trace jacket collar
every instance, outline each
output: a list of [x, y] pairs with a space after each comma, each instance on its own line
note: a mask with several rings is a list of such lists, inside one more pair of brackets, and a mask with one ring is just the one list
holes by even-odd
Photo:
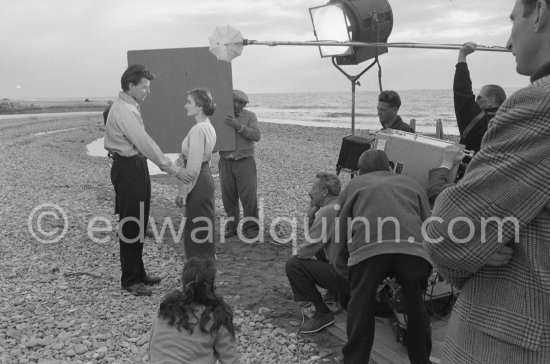
[[384, 129], [393, 129], [402, 122], [402, 118], [398, 115], [397, 116], [389, 125], [385, 126], [384, 125]]
[[535, 85], [540, 86], [547, 84], [550, 82], [550, 77], [548, 77], [550, 74], [550, 62], [548, 62], [535, 71], [532, 75], [530, 79], [531, 83]]
[[125, 93], [126, 92], [120, 91], [119, 93], [119, 97], [124, 101], [134, 106], [139, 109], [139, 103], [134, 99], [130, 96]]

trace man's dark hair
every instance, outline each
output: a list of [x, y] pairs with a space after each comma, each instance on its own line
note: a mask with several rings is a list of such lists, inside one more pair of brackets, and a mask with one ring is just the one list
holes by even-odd
[[121, 78], [121, 86], [123, 91], [129, 90], [130, 83], [136, 85], [140, 83], [143, 78], [145, 78], [152, 81], [155, 77], [153, 73], [142, 64], [135, 64], [130, 66], [123, 74]]
[[384, 102], [388, 104], [392, 107], [400, 108], [401, 104], [401, 100], [399, 94], [396, 92], [391, 90], [387, 90], [380, 93], [378, 99], [379, 102]]
[[[522, 2], [524, 6], [524, 10], [523, 17], [527, 17], [528, 16], [532, 13], [535, 8], [537, 1], [538, 0], [522, 0]], [[545, 0], [547, 4], [549, 4], [550, 6], [550, 0]]]
[[336, 175], [330, 173], [322, 172], [316, 173], [316, 177], [319, 181], [319, 187], [322, 188], [327, 189], [330, 194], [334, 196], [338, 196], [341, 191], [341, 183], [339, 179]]

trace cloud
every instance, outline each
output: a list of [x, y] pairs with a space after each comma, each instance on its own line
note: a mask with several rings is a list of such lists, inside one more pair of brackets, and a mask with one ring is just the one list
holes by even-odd
[[[0, 34], [10, 34], [0, 38], [0, 69], [4, 82], [0, 83], [0, 95], [16, 91], [11, 85], [32, 84], [23, 91], [34, 97], [59, 97], [105, 95], [116, 94], [121, 73], [127, 64], [126, 55], [129, 50], [194, 47], [209, 46], [208, 37], [218, 25], [230, 25], [239, 30], [246, 39], [270, 41], [302, 41], [315, 39], [308, 8], [325, 4], [327, 0], [116, 0], [81, 0], [77, 1], [57, 0], [20, 0], [16, 1], [0, 1]], [[390, 0], [394, 19], [390, 42], [462, 43], [472, 41], [485, 45], [505, 45], [510, 30], [509, 11], [505, 6], [495, 6], [493, 2], [474, 0]], [[329, 58], [320, 59], [317, 47], [280, 46], [272, 47], [259, 45], [245, 47], [243, 54], [232, 62], [234, 83], [252, 92], [349, 90], [349, 82], [332, 65]], [[394, 50], [380, 58], [388, 79], [402, 77], [412, 89], [429, 83], [410, 78], [407, 73], [423, 74], [423, 78], [430, 78], [430, 87], [439, 83], [440, 87], [447, 87], [446, 78], [456, 59], [456, 51], [407, 50], [399, 51]], [[495, 65], [488, 71], [506, 69], [509, 64], [496, 57], [490, 58]], [[376, 79], [369, 80], [376, 72], [370, 71], [365, 84], [376, 84]], [[514, 66], [501, 78], [510, 80]], [[425, 70], [433, 70], [435, 77], [425, 74]], [[352, 74], [363, 66], [350, 67]], [[476, 54], [475, 59], [484, 59]]]

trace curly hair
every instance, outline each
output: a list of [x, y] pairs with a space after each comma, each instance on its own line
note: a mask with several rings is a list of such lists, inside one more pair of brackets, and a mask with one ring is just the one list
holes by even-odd
[[[230, 306], [225, 303], [222, 297], [214, 293], [214, 285], [216, 270], [216, 263], [212, 258], [192, 257], [185, 263], [182, 274], [182, 281], [183, 287], [182, 291], [176, 290], [166, 296], [160, 304], [159, 317], [166, 319], [169, 326], [174, 326], [180, 331], [183, 329], [187, 330], [189, 334], [193, 333], [195, 324], [192, 322], [198, 322], [200, 330], [204, 333], [216, 334], [221, 327], [225, 326], [233, 338], [235, 334], [235, 329], [233, 323], [233, 312]], [[199, 319], [198, 315], [200, 311], [196, 306], [204, 306], [205, 308]], [[207, 330], [207, 325], [212, 319], [213, 323], [209, 330]]]
[[138, 85], [144, 77], [150, 81], [155, 79], [155, 75], [147, 68], [141, 64], [135, 64], [128, 67], [126, 71], [123, 74], [121, 78], [121, 88], [125, 91], [129, 90], [130, 83], [134, 85]]
[[209, 116], [213, 115], [216, 109], [216, 105], [213, 100], [213, 99], [209, 90], [205, 88], [196, 88], [198, 89], [193, 89], [187, 92], [187, 94], [192, 96], [197, 106], [201, 107], [205, 115]]
[[319, 181], [319, 187], [322, 188], [327, 189], [330, 194], [334, 196], [338, 196], [341, 191], [341, 182], [338, 177], [334, 174], [323, 172], [318, 172], [315, 176]]

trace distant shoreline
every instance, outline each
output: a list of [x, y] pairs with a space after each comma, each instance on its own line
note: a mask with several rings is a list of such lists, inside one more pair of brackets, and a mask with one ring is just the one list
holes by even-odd
[[[82, 101], [66, 100], [20, 100], [2, 99], [0, 102], [0, 120], [40, 117], [55, 117], [75, 115], [89, 115], [102, 113], [107, 108], [109, 100], [90, 100], [86, 99]], [[268, 123], [317, 127], [339, 128], [348, 129], [351, 127], [351, 122], [333, 121], [311, 121], [264, 117], [259, 120]], [[380, 126], [377, 121], [370, 122], [366, 123], [357, 121], [355, 126], [356, 130], [378, 130]], [[435, 134], [435, 126], [421, 125], [416, 124], [417, 132], [425, 134]], [[451, 135], [458, 135], [458, 128], [445, 126], [444, 133]], [[248, 109], [254, 111], [254, 106]]]
[[0, 102], [0, 115], [12, 115], [27, 114], [32, 115], [36, 114], [78, 112], [95, 112], [104, 111], [108, 105], [108, 101], [104, 100], [95, 100], [85, 99], [81, 101], [43, 100], [22, 100], [2, 99]]

